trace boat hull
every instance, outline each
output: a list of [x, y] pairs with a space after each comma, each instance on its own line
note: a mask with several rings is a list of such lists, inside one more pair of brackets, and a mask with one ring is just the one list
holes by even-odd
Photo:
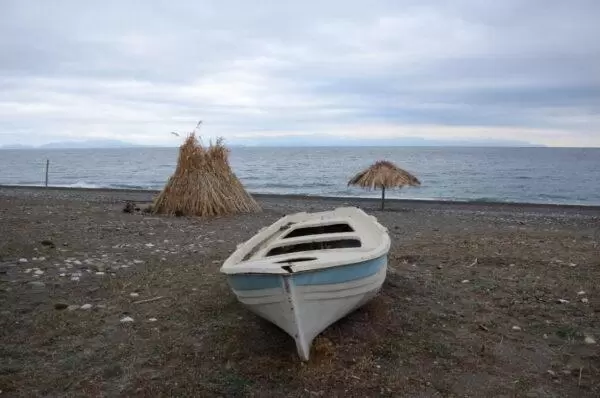
[[303, 360], [309, 360], [311, 344], [315, 337], [329, 326], [366, 303], [378, 293], [385, 279], [387, 271], [387, 254], [370, 260], [323, 269], [298, 273], [280, 274], [237, 274], [228, 276], [228, 283], [240, 302], [253, 312], [278, 326], [295, 339], [299, 356]]

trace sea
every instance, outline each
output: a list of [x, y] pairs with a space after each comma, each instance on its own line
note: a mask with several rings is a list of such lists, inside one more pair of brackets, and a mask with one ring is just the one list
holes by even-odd
[[[230, 165], [248, 191], [255, 193], [292, 194], [343, 197], [379, 197], [381, 193], [347, 186], [348, 179], [377, 160], [389, 160], [417, 176], [422, 182], [421, 186], [386, 191], [386, 197], [428, 200], [475, 201], [600, 205], [600, 148], [497, 148], [453, 147], [312, 147], [295, 148], [251, 147], [232, 147], [230, 154]], [[178, 154], [178, 148], [145, 148], [0, 150], [0, 185], [44, 186], [46, 161], [49, 161], [48, 186], [91, 188], [121, 188], [147, 190], [160, 190], [174, 171]]]

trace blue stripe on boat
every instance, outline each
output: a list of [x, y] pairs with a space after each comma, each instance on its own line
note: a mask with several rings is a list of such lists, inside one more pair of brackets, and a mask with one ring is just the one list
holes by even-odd
[[295, 286], [314, 285], [320, 285], [342, 283], [364, 278], [376, 274], [386, 263], [386, 256], [373, 259], [358, 263], [341, 266], [314, 271], [299, 273], [292, 276]]
[[[358, 263], [334, 267], [321, 270], [309, 271], [291, 275], [292, 281], [296, 286], [313, 285], [320, 285], [342, 283], [364, 278], [376, 274], [386, 264], [387, 260], [386, 255], [377, 258]], [[249, 274], [237, 274], [229, 276], [228, 280], [233, 289], [238, 290], [255, 290], [262, 289], [277, 288], [282, 286], [281, 277], [289, 277], [284, 275]]]

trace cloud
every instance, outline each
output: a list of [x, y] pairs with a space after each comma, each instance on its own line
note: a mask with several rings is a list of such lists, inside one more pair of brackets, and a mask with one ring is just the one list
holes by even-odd
[[600, 14], [600, 3], [593, 1], [558, 2], [509, 0], [501, 2], [457, 1], [374, 1], [367, 4], [356, 1], [273, 2], [259, 6], [240, 1], [110, 1], [94, 4], [70, 0], [58, 2], [5, 0], [0, 7], [0, 143], [37, 143], [76, 138], [114, 138], [142, 143], [173, 144], [169, 131], [190, 131], [199, 119], [205, 120], [204, 132], [212, 136], [236, 137], [311, 134], [328, 134], [367, 138], [379, 134], [388, 137], [419, 136], [431, 138], [516, 138], [540, 144], [567, 146], [600, 146], [600, 42], [600, 27], [594, 18]]

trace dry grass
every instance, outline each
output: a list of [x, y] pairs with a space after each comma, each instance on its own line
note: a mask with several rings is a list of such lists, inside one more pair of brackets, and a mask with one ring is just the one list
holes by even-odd
[[414, 175], [400, 168], [390, 161], [377, 161], [373, 165], [357, 174], [348, 182], [348, 185], [355, 185], [367, 189], [400, 187], [405, 186], [420, 186], [420, 181]]
[[246, 191], [231, 169], [228, 162], [228, 151], [220, 138], [216, 143], [203, 148], [192, 132], [180, 149], [179, 157], [175, 172], [168, 181], [165, 187], [154, 202], [153, 212], [174, 215], [211, 216], [256, 212], [260, 211], [260, 207], [256, 202]]

